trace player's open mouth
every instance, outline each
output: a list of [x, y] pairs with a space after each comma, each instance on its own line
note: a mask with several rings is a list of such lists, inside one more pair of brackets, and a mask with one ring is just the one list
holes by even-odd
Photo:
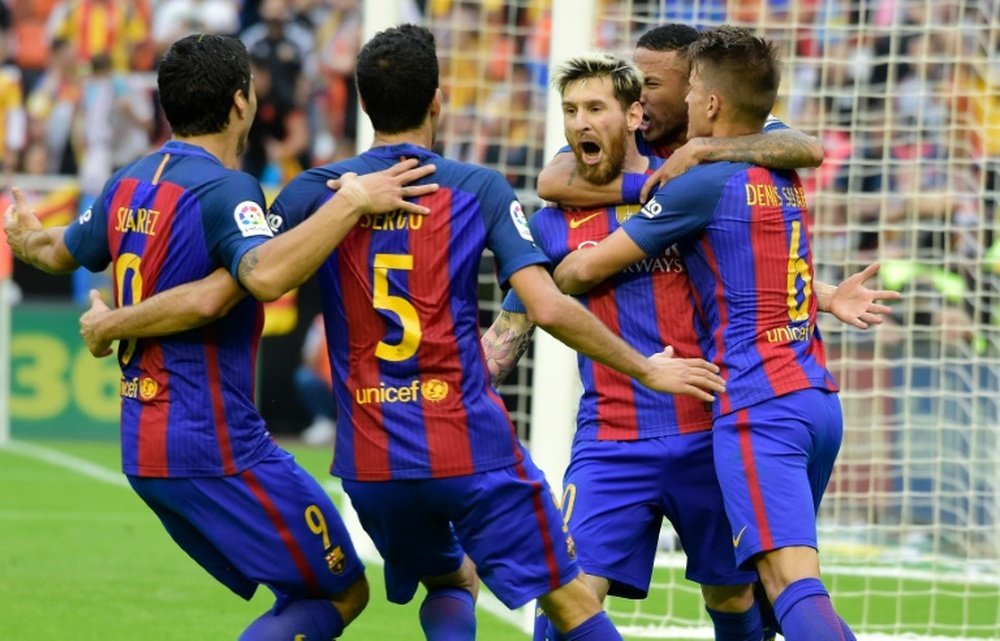
[[593, 165], [599, 163], [602, 156], [601, 148], [598, 144], [591, 141], [583, 141], [579, 146], [583, 162], [589, 165]]
[[643, 132], [647, 131], [650, 125], [650, 119], [647, 115], [643, 115], [641, 123], [639, 127], [639, 132]]

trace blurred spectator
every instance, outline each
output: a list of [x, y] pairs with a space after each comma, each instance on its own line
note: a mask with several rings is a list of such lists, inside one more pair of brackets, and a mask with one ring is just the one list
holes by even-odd
[[32, 141], [44, 141], [47, 148], [48, 174], [77, 174], [77, 166], [72, 137], [73, 125], [80, 100], [81, 88], [74, 51], [68, 41], [57, 39], [51, 43], [51, 50], [47, 69], [28, 97], [27, 103], [30, 137]]
[[175, 41], [193, 33], [232, 35], [239, 32], [239, 16], [235, 0], [161, 0], [155, 7], [152, 20], [151, 30], [155, 49], [159, 56]]
[[145, 1], [113, 0], [62, 0], [53, 12], [50, 21], [53, 25], [53, 36], [70, 42], [79, 63], [91, 63], [94, 57], [102, 55], [108, 58], [114, 71], [124, 72], [132, 68], [148, 68], [138, 60], [148, 37], [148, 15]]
[[313, 60], [314, 40], [312, 32], [293, 20], [290, 9], [284, 0], [263, 0], [260, 7], [260, 22], [246, 29], [240, 36], [251, 56], [257, 58], [270, 73], [272, 89], [282, 100], [297, 105], [304, 105], [308, 96], [309, 82], [315, 74], [315, 65]]
[[267, 60], [252, 52], [251, 57], [251, 69], [258, 103], [256, 117], [249, 132], [246, 149], [243, 158], [243, 170], [257, 178], [268, 187], [285, 183], [309, 165], [308, 151], [310, 135], [305, 111], [295, 103], [292, 96], [276, 91], [276, 84], [272, 69]]
[[314, 133], [313, 164], [319, 164], [354, 154], [357, 129], [357, 117], [358, 99], [354, 80], [355, 62], [362, 38], [363, 22], [359, 0], [330, 0], [324, 4], [330, 9], [324, 14], [313, 11], [309, 14], [316, 23], [317, 58], [320, 77], [314, 92], [314, 99], [310, 101], [311, 109], [310, 119]]
[[49, 19], [57, 0], [13, 0], [13, 60], [23, 73], [22, 86], [25, 93], [30, 92], [38, 79], [44, 72], [49, 59], [49, 36], [47, 26]]
[[[3, 144], [0, 148], [0, 188], [4, 187], [6, 175], [15, 170], [20, 152], [25, 146], [27, 131], [27, 126], [22, 94], [20, 73], [17, 67], [4, 65], [0, 69], [0, 132], [3, 136]], [[0, 30], [0, 61], [6, 60], [7, 30]]]
[[336, 425], [335, 421], [336, 411], [332, 391], [331, 372], [322, 315], [317, 315], [313, 320], [303, 343], [301, 364], [294, 373], [294, 384], [299, 399], [311, 417], [311, 424], [301, 432], [301, 437], [304, 442], [311, 445], [317, 445], [333, 443]]

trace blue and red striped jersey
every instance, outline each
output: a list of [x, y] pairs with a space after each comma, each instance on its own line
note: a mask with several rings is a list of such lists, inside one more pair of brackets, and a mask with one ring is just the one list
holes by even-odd
[[702, 345], [708, 358], [719, 366], [728, 388], [716, 401], [716, 415], [724, 415], [769, 398], [812, 387], [834, 390], [838, 389], [826, 367], [825, 350], [816, 324], [817, 302], [812, 290], [814, 276], [804, 191], [794, 171], [774, 171], [743, 163], [721, 162], [696, 166], [658, 190], [638, 215], [623, 224], [624, 231], [649, 255], [656, 255], [679, 241], [692, 284], [696, 305], [709, 330]]
[[[702, 357], [696, 318], [688, 277], [678, 248], [673, 246], [634, 265], [577, 299], [614, 332], [646, 356], [658, 352], [666, 345], [673, 346], [677, 357]], [[712, 408], [692, 397], [671, 395], [653, 391], [620, 372], [578, 354], [578, 363], [583, 390], [577, 413], [577, 438], [604, 440], [635, 440], [712, 429]], [[639, 205], [619, 205], [603, 208], [570, 211], [548, 207], [540, 210], [528, 220], [532, 235], [555, 266], [573, 250], [595, 245], [619, 228], [621, 224], [639, 210]], [[504, 310], [525, 313], [513, 289], [504, 301]], [[651, 157], [651, 169], [662, 163]]]
[[370, 481], [458, 476], [512, 465], [521, 459], [515, 430], [499, 396], [494, 392], [480, 344], [478, 309], [478, 275], [482, 251], [488, 247], [496, 257], [501, 283], [520, 268], [549, 262], [532, 241], [526, 221], [512, 188], [498, 172], [448, 160], [424, 148], [406, 144], [374, 148], [352, 159], [304, 172], [283, 189], [271, 207], [270, 218], [285, 228], [294, 227], [332, 196], [325, 182], [346, 172], [367, 173], [388, 168], [405, 156], [436, 165], [436, 172], [423, 181], [440, 184], [438, 191], [419, 200], [432, 210], [427, 217], [400, 212], [364, 216], [318, 271], [338, 410], [338, 426], [332, 473], [343, 478]]
[[[236, 275], [241, 256], [273, 235], [265, 219], [262, 190], [252, 176], [228, 169], [202, 148], [171, 140], [159, 150], [116, 173], [87, 212], [67, 228], [64, 238], [69, 251], [81, 265], [96, 272], [112, 264], [116, 306], [130, 305], [173, 287], [201, 279], [222, 265]], [[275, 446], [254, 404], [255, 357], [263, 320], [261, 304], [247, 297], [215, 323], [170, 336], [119, 343], [118, 356], [122, 371], [120, 388], [122, 397], [121, 438], [124, 473], [147, 477], [219, 476], [236, 474], [264, 458]]]

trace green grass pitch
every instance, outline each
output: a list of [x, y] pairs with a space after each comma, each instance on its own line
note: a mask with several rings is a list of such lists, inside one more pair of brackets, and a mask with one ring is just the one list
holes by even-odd
[[[133, 493], [119, 473], [118, 448], [114, 443], [44, 442], [38, 445], [96, 464], [106, 481], [0, 448], [0, 639], [100, 641], [175, 641], [236, 639], [243, 628], [273, 602], [270, 592], [263, 588], [249, 604], [219, 585], [174, 545], [153, 515]], [[903, 621], [909, 631], [920, 634], [954, 635], [948, 627], [964, 621], [980, 626], [980, 631], [966, 632], [966, 636], [1000, 639], [996, 623], [1000, 601], [995, 588], [967, 585], [948, 586], [952, 594], [931, 594], [929, 583], [837, 575], [829, 578], [839, 612], [849, 623], [864, 620], [880, 625]], [[368, 608], [341, 637], [348, 641], [419, 641], [423, 639], [417, 618], [419, 598], [406, 607], [387, 604], [379, 566], [368, 565], [373, 597]], [[667, 599], [673, 599], [672, 610], [695, 616], [702, 606], [694, 592], [654, 593], [641, 609], [650, 614], [666, 608]], [[480, 608], [478, 637], [491, 641], [525, 640], [529, 636]], [[322, 481], [328, 477], [329, 452], [324, 448], [292, 448], [302, 465]], [[679, 581], [679, 570], [657, 569], [654, 582]], [[892, 595], [902, 588], [917, 595], [900, 605]], [[836, 591], [846, 595], [868, 592], [867, 604], [859, 597], [836, 597]], [[630, 610], [631, 604], [617, 604], [612, 611]]]

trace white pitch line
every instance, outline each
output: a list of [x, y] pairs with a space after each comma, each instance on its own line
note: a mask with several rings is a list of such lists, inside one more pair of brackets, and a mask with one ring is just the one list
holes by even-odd
[[121, 472], [111, 470], [103, 466], [48, 448], [17, 441], [10, 441], [0, 445], [0, 449], [47, 463], [54, 466], [69, 470], [105, 483], [131, 489], [125, 477]]

